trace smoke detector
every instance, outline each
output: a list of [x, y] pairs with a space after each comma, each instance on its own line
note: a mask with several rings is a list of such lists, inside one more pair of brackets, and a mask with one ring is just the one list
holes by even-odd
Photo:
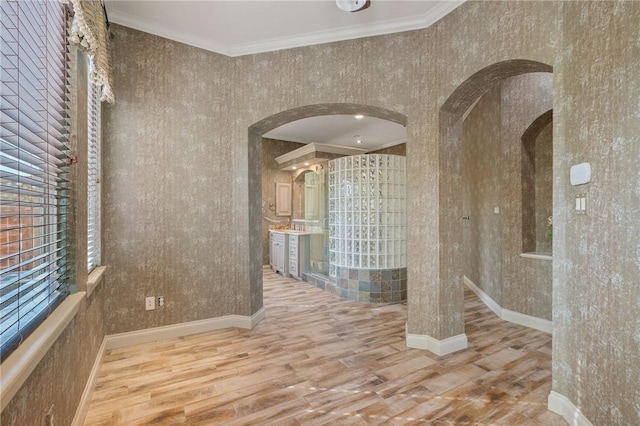
[[341, 10], [349, 12], [355, 12], [364, 10], [370, 6], [370, 0], [336, 0], [337, 5]]

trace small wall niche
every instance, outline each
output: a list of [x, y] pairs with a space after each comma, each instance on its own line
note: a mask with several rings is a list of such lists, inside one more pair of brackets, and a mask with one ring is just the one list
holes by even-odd
[[552, 110], [548, 110], [534, 121], [524, 134], [522, 138], [523, 145], [522, 156], [522, 217], [523, 253], [539, 253], [551, 255], [552, 251], [552, 229], [551, 225], [552, 209], [553, 163]]

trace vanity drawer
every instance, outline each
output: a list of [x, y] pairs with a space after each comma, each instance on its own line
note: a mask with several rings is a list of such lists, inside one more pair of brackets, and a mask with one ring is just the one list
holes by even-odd
[[298, 264], [297, 260], [290, 259], [289, 264], [289, 274], [293, 275], [297, 277], [298, 275]]

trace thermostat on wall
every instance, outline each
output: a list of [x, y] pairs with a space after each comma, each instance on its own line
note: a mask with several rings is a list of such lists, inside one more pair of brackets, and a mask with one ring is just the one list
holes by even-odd
[[585, 184], [590, 182], [591, 176], [591, 168], [590, 163], [580, 163], [571, 167], [570, 172], [570, 183], [575, 186]]

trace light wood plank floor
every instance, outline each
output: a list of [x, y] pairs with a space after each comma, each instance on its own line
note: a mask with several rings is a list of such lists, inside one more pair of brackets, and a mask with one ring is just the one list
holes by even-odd
[[404, 332], [407, 312], [405, 304], [369, 305], [338, 299], [305, 283], [284, 278], [265, 269], [264, 300], [267, 317], [254, 330], [228, 329], [107, 351], [84, 425], [326, 425], [409, 424], [432, 425], [566, 425], [565, 421], [545, 408], [551, 387], [551, 335], [499, 320], [470, 290], [465, 293], [465, 317], [469, 348], [441, 358], [426, 351], [405, 348]]

